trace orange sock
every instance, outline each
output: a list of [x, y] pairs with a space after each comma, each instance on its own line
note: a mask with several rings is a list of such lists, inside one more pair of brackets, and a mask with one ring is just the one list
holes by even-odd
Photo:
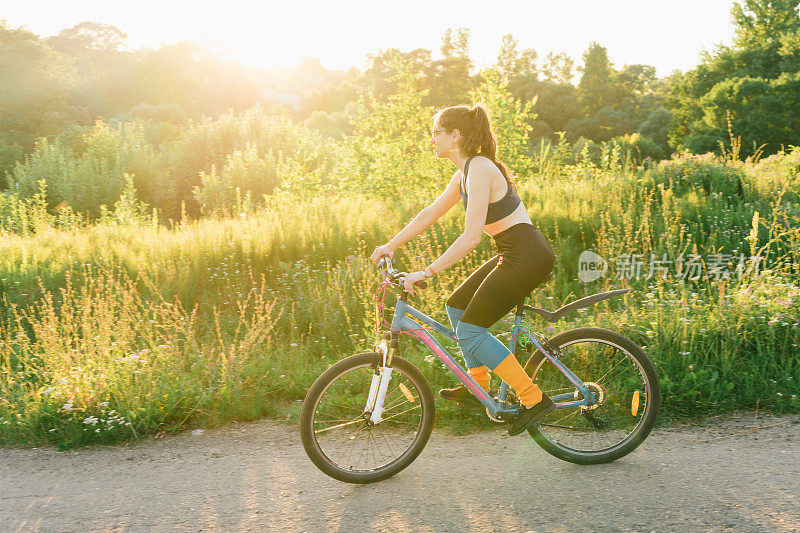
[[513, 354], [510, 354], [492, 371], [499, 377], [509, 385], [516, 393], [521, 403], [528, 408], [540, 402], [543, 396], [541, 391], [537, 385], [528, 377], [520, 363], [516, 359]]
[[481, 366], [477, 367], [468, 369], [469, 374], [484, 390], [488, 391], [490, 386], [490, 382], [491, 378], [489, 374], [489, 370], [487, 366]]

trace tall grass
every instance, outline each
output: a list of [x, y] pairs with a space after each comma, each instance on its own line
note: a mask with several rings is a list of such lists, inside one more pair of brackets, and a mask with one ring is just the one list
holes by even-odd
[[[53, 442], [63, 447], [130, 438], [154, 432], [264, 416], [293, 419], [306, 389], [323, 369], [342, 356], [372, 347], [377, 329], [373, 298], [378, 278], [367, 258], [373, 247], [401, 228], [418, 207], [356, 196], [299, 201], [279, 194], [264, 208], [242, 212], [235, 218], [188, 219], [169, 230], [151, 220], [129, 225], [109, 220], [77, 230], [55, 227], [26, 235], [6, 234], [0, 245], [0, 286], [4, 303], [0, 370], [0, 440], [11, 444]], [[553, 282], [535, 291], [538, 302], [552, 308], [575, 297], [628, 283], [638, 290], [621, 302], [606, 302], [557, 325], [558, 330], [592, 323], [622, 331], [646, 347], [663, 380], [665, 416], [686, 416], [759, 404], [779, 411], [798, 408], [798, 338], [800, 290], [797, 283], [798, 220], [790, 205], [761, 191], [751, 168], [732, 168], [714, 160], [684, 157], [647, 170], [592, 166], [585, 162], [563, 167], [547, 179], [517, 180], [530, 213], [554, 247], [558, 260]], [[620, 253], [682, 253], [711, 243], [719, 250], [769, 250], [771, 270], [759, 277], [693, 283], [668, 279], [617, 280], [610, 276], [589, 287], [576, 282], [577, 254], [591, 246], [609, 259]], [[442, 253], [462, 229], [462, 211], [456, 209], [397, 253], [399, 266], [417, 270]], [[436, 278], [413, 304], [447, 324], [442, 301], [468, 274], [495, 252], [486, 238], [473, 253]], [[421, 366], [434, 387], [452, 385], [453, 377], [418, 345], [404, 340], [401, 352]], [[479, 416], [440, 405], [440, 421], [458, 430], [487, 423]], [[503, 340], [510, 326], [510, 315], [492, 328]]]
[[[366, 258], [436, 196], [453, 171], [430, 155], [426, 139], [433, 110], [424, 107], [401, 69], [401, 92], [384, 101], [362, 98], [351, 135], [334, 142], [259, 109], [191, 124], [185, 131], [154, 124], [97, 125], [90, 131], [44, 143], [13, 173], [15, 189], [0, 196], [0, 442], [19, 444], [52, 442], [64, 447], [136, 437], [148, 433], [265, 416], [295, 420], [305, 391], [328, 364], [357, 350], [372, 349], [379, 327], [373, 304], [378, 272]], [[552, 281], [534, 292], [537, 303], [552, 308], [590, 293], [628, 285], [635, 289], [629, 296], [577, 313], [543, 333], [594, 323], [626, 333], [646, 348], [664, 382], [663, 416], [686, 416], [759, 405], [779, 411], [797, 409], [800, 248], [798, 149], [759, 161], [683, 154], [661, 162], [639, 161], [621, 144], [571, 146], [562, 140], [533, 152], [524, 145], [534, 110], [511, 99], [503, 80], [488, 74], [473, 96], [490, 102], [500, 138], [512, 141], [500, 149], [533, 220], [553, 246], [557, 258]], [[577, 281], [577, 257], [590, 248], [614, 264], [628, 253], [673, 260], [699, 255], [705, 275], [707, 254], [763, 255], [763, 268], [736, 273], [732, 257], [727, 278], [690, 280], [680, 277], [629, 278], [612, 273], [589, 285]], [[395, 255], [400, 268], [417, 271], [442, 254], [463, 229], [463, 211], [457, 207]], [[413, 304], [446, 325], [443, 300], [467, 276], [496, 252], [488, 237], [469, 256], [434, 278]], [[434, 388], [452, 385], [454, 377], [419, 345], [404, 339], [400, 352], [422, 368]], [[439, 404], [439, 421], [457, 430], [488, 423], [483, 416]], [[75, 209], [95, 188], [103, 201], [87, 211]], [[506, 340], [510, 315], [491, 330]]]

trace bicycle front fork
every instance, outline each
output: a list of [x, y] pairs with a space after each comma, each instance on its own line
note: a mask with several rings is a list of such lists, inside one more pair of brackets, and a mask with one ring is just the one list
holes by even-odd
[[381, 354], [382, 358], [382, 365], [380, 370], [376, 369], [374, 370], [367, 402], [364, 410], [364, 414], [370, 414], [369, 419], [372, 424], [378, 424], [382, 419], [382, 414], [384, 406], [384, 401], [393, 369], [391, 366], [391, 361], [395, 351], [398, 339], [390, 334], [384, 337], [376, 347]]

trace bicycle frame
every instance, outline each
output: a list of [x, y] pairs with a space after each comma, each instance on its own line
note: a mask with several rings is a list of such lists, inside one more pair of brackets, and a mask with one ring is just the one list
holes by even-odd
[[[508, 384], [503, 381], [497, 400], [491, 398], [488, 394], [427, 330], [420, 327], [419, 321], [453, 340], [458, 341], [456, 334], [450, 329], [408, 304], [404, 296], [397, 300], [391, 326], [391, 331], [393, 338], [401, 331], [413, 331], [414, 335], [430, 349], [480, 401], [495, 417], [501, 414], [517, 414], [518, 406], [508, 406], [505, 401], [508, 391]], [[536, 348], [561, 371], [582, 395], [582, 399], [576, 400], [573, 392], [550, 397], [556, 404], [557, 409], [569, 408], [593, 404], [595, 395], [584, 386], [582, 381], [554, 355], [549, 353], [534, 335], [528, 336]], [[380, 422], [382, 410], [383, 400], [391, 373], [391, 358], [394, 350], [384, 342], [379, 345], [383, 355], [383, 371], [374, 375], [365, 412], [370, 411], [372, 423]], [[514, 354], [518, 335], [527, 329], [522, 324], [522, 315], [516, 314], [509, 346], [510, 353]]]

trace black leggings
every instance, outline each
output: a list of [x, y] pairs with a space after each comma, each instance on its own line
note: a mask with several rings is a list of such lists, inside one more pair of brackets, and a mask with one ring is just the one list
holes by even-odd
[[546, 279], [552, 271], [554, 263], [554, 255], [550, 246], [540, 231], [531, 224], [521, 222], [495, 235], [494, 240], [498, 254], [484, 263], [463, 282], [448, 298], [447, 305], [464, 311], [460, 321], [487, 328], [495, 323], [517, 305], [521, 300]]

